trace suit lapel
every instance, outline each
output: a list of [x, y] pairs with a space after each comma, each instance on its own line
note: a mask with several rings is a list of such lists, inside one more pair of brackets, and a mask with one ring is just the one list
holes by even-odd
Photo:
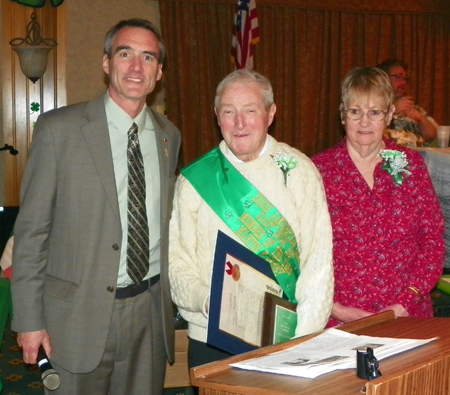
[[168, 180], [170, 168], [169, 136], [167, 134], [164, 130], [164, 124], [153, 114], [153, 110], [149, 109], [149, 112], [153, 122], [155, 130], [156, 144], [158, 153], [160, 177], [160, 190], [161, 212], [161, 227], [168, 221], [167, 215], [168, 205], [167, 199], [168, 193]]
[[[80, 128], [84, 136], [101, 183], [113, 211], [120, 222], [120, 217], [116, 185], [110, 140], [104, 103], [104, 95], [88, 103], [85, 111], [85, 115], [88, 122]], [[169, 136], [164, 129], [165, 125], [161, 119], [153, 114], [153, 110], [148, 109], [154, 125], [159, 163], [160, 180], [161, 224], [167, 223], [168, 219], [168, 204], [167, 200], [168, 192], [168, 181], [170, 169], [170, 151]]]
[[100, 181], [103, 186], [107, 198], [116, 217], [120, 222], [120, 215], [119, 211], [116, 184], [109, 133], [104, 103], [104, 95], [88, 103], [85, 111], [85, 115], [89, 122], [81, 127], [83, 133]]

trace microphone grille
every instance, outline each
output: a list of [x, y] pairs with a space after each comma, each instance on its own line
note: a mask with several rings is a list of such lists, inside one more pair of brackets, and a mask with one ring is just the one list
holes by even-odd
[[47, 369], [42, 375], [42, 380], [44, 385], [47, 390], [56, 390], [60, 385], [60, 378], [59, 374], [56, 370], [52, 369]]

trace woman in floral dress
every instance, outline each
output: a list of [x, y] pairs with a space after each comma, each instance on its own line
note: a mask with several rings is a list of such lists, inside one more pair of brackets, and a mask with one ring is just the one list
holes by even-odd
[[445, 247], [443, 238], [444, 224], [440, 207], [425, 164], [420, 154], [410, 149], [402, 147], [383, 137], [383, 132], [392, 119], [394, 95], [387, 74], [376, 68], [355, 68], [348, 73], [342, 85], [341, 119], [346, 131], [346, 137], [334, 147], [315, 156], [313, 160], [322, 175], [332, 223], [335, 282], [334, 304], [328, 326], [338, 325], [388, 310], [393, 310], [397, 316], [431, 317], [433, 313], [430, 292], [436, 284], [442, 272]]

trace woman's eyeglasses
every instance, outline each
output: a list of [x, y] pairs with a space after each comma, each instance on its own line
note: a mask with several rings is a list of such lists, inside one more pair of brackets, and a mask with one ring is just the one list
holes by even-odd
[[384, 120], [387, 114], [387, 112], [382, 110], [374, 109], [365, 112], [360, 109], [354, 108], [349, 108], [351, 109], [343, 110], [343, 113], [345, 113], [346, 117], [352, 120], [359, 120], [365, 115], [367, 115], [368, 119], [372, 121], [380, 121]]

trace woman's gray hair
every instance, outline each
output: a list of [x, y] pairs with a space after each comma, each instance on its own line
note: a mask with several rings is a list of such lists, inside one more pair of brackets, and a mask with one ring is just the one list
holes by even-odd
[[112, 45], [114, 38], [118, 31], [126, 27], [131, 27], [142, 28], [147, 30], [153, 33], [156, 37], [158, 41], [158, 46], [160, 51], [160, 55], [158, 61], [159, 64], [164, 64], [165, 59], [166, 55], [165, 46], [164, 42], [160, 33], [154, 24], [149, 21], [144, 19], [134, 18], [135, 19], [124, 20], [120, 21], [109, 30], [106, 35], [104, 41], [104, 55], [105, 53], [110, 60], [112, 57]]
[[221, 96], [224, 89], [231, 85], [236, 83], [240, 83], [249, 82], [256, 83], [260, 86], [264, 104], [267, 110], [274, 103], [274, 99], [273, 90], [270, 81], [264, 76], [254, 71], [243, 69], [239, 69], [227, 75], [219, 84], [216, 90], [215, 102], [214, 103], [215, 109], [219, 109], [221, 106]]
[[366, 98], [374, 96], [380, 98], [386, 104], [386, 108], [389, 109], [394, 101], [394, 92], [387, 74], [381, 69], [374, 67], [369, 67], [363, 68], [359, 67], [355, 67], [347, 74], [342, 84], [341, 93], [341, 100], [345, 107], [359, 99], [361, 97], [366, 97]]

